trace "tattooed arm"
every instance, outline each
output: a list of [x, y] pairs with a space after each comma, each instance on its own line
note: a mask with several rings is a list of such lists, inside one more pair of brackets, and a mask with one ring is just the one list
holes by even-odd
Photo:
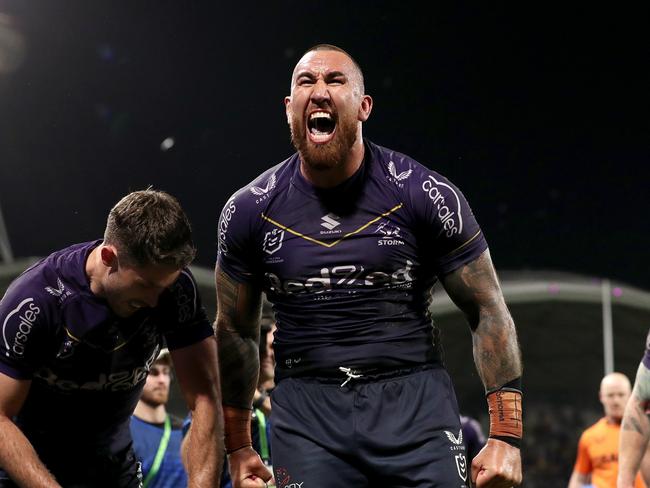
[[261, 290], [252, 284], [236, 282], [217, 265], [216, 272], [217, 306], [216, 329], [221, 376], [221, 383], [224, 411], [226, 448], [230, 467], [230, 472], [234, 487], [264, 486], [264, 481], [272, 477], [257, 454], [252, 448], [250, 428], [252, 401], [259, 374], [259, 340], [262, 297]]
[[[642, 362], [638, 369], [633, 391], [628, 401], [623, 419], [619, 443], [619, 467], [617, 488], [633, 488], [635, 478], [647, 449], [650, 436], [650, 421], [646, 413], [650, 399], [650, 372]], [[642, 468], [642, 473], [647, 484], [650, 480], [650, 473], [647, 466], [648, 462], [644, 461]]]
[[487, 391], [500, 387], [508, 382], [521, 376], [522, 372], [521, 359], [514, 323], [506, 306], [488, 250], [474, 261], [462, 267], [443, 278], [442, 282], [451, 299], [464, 312], [473, 333], [473, 354], [477, 369]]
[[[464, 312], [472, 331], [473, 353], [477, 369], [485, 387], [488, 392], [500, 389], [505, 385], [521, 377], [522, 371], [521, 357], [514, 324], [504, 300], [488, 249], [481, 256], [442, 278], [442, 282], [451, 299]], [[472, 477], [477, 487], [506, 486], [518, 485], [522, 480], [520, 449], [494, 437], [491, 426], [490, 437], [485, 447], [472, 462]], [[519, 429], [521, 421], [519, 417]]]

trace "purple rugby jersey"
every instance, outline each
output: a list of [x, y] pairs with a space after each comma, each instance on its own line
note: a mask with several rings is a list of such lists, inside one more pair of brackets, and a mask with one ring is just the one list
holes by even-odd
[[249, 282], [261, 287], [274, 305], [278, 326], [274, 342], [278, 377], [309, 373], [327, 375], [338, 371], [338, 367], [397, 368], [438, 361], [440, 352], [429, 311], [433, 286], [436, 279], [475, 259], [487, 249], [487, 244], [468, 204], [461, 192], [445, 178], [404, 155], [365, 141], [365, 158], [360, 170], [336, 188], [324, 190], [313, 186], [301, 175], [298, 154], [265, 172], [250, 184], [236, 192], [226, 204], [221, 214], [218, 231], [218, 264], [223, 271], [238, 282]]
[[[194, 280], [188, 270], [183, 270], [178, 280], [160, 296], [158, 306], [152, 309], [141, 309], [127, 320], [115, 316], [104, 301], [91, 293], [85, 270], [86, 257], [101, 241], [74, 245], [52, 254], [27, 270], [13, 282], [0, 303], [0, 324], [2, 331], [0, 342], [0, 372], [17, 379], [32, 379], [28, 397], [15, 422], [32, 443], [45, 463], [62, 455], [71, 461], [94, 451], [110, 455], [123, 449], [130, 443], [129, 420], [141, 392], [150, 367], [165, 340], [171, 350], [198, 342], [212, 334], [212, 328], [201, 305]], [[63, 438], [67, 448], [62, 449]]]

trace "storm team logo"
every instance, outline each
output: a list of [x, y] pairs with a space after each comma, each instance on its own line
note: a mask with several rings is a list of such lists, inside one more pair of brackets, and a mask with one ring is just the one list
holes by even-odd
[[398, 226], [390, 224], [390, 223], [386, 221], [380, 223], [374, 232], [382, 234], [382, 238], [378, 240], [378, 245], [388, 245], [392, 246], [401, 245], [405, 245], [400, 234], [401, 229]]

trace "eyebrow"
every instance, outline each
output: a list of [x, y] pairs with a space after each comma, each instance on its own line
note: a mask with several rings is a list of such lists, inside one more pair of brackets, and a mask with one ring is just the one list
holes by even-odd
[[[343, 77], [347, 79], [348, 77], [344, 72], [338, 71], [331, 71], [325, 73], [324, 78], [329, 79], [339, 77]], [[304, 76], [310, 78], [314, 78], [317, 76], [311, 71], [306, 69], [301, 71], [296, 74], [296, 80]]]

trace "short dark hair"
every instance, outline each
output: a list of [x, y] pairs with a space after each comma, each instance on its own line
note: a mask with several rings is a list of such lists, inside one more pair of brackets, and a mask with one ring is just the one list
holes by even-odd
[[121, 199], [110, 211], [104, 236], [104, 243], [116, 246], [124, 256], [128, 264], [139, 266], [163, 264], [181, 268], [190, 264], [197, 253], [192, 240], [190, 223], [180, 204], [176, 198], [166, 192], [150, 189], [132, 192]]
[[364, 93], [365, 89], [364, 77], [363, 72], [359, 64], [352, 55], [343, 49], [333, 44], [321, 43], [322, 44], [317, 44], [311, 47], [303, 53], [302, 57], [310, 52], [317, 51], [337, 51], [342, 53], [346, 55], [352, 62], [355, 67], [358, 71], [360, 78], [361, 92]]

